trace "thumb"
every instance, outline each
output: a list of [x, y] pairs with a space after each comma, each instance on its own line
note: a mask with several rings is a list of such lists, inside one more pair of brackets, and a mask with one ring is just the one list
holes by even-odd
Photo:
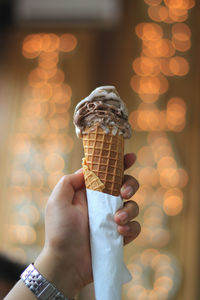
[[72, 202], [75, 192], [83, 187], [84, 187], [84, 179], [83, 172], [80, 171], [80, 172], [68, 175], [63, 176], [59, 181], [55, 187], [50, 198], [59, 199], [59, 201], [64, 201], [69, 203], [73, 203]]

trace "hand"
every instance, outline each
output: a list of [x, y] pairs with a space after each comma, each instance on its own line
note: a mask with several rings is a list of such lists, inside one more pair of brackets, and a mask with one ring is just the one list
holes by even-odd
[[[118, 232], [122, 235], [124, 236], [124, 245], [128, 244], [134, 240], [139, 234], [141, 230], [141, 228], [140, 224], [136, 221], [131, 221], [138, 216], [139, 212], [139, 208], [136, 202], [131, 200], [129, 201], [124, 202], [124, 207], [116, 212], [115, 217], [114, 216], [115, 221], [118, 225]], [[135, 194], [139, 187], [137, 180], [133, 177], [129, 175], [125, 175], [124, 178], [123, 184], [121, 190], [121, 194], [122, 198], [127, 199], [129, 199]], [[124, 158], [124, 168], [125, 170], [132, 166], [136, 160], [136, 156], [132, 153], [128, 154], [126, 154]]]
[[[88, 215], [83, 173], [80, 169], [77, 173], [65, 176], [60, 180], [54, 189], [48, 201], [45, 214], [45, 245], [43, 251], [36, 260], [35, 266], [47, 279], [55, 284], [59, 290], [63, 291], [66, 297], [72, 298], [86, 285], [92, 281], [92, 272], [89, 239], [89, 232]], [[124, 208], [119, 210], [115, 216], [115, 220], [118, 225], [118, 230], [124, 237], [124, 243], [126, 244], [133, 240], [140, 232], [140, 227], [138, 223], [131, 220], [138, 215], [138, 207], [136, 203], [131, 201], [124, 204]], [[122, 197], [129, 199], [135, 193], [138, 188], [138, 183], [132, 176], [125, 175], [121, 193]], [[131, 154], [125, 155], [125, 168], [131, 167], [135, 160], [135, 156]]]

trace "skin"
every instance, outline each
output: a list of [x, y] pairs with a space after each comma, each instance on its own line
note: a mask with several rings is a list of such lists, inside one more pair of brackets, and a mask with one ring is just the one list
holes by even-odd
[[[89, 238], [88, 209], [87, 209], [86, 194], [82, 169], [73, 174], [64, 176], [55, 187], [47, 203], [45, 214], [45, 244], [43, 250], [37, 258], [34, 264], [38, 271], [50, 281], [55, 284], [60, 291], [67, 297], [71, 299], [80, 292], [80, 290], [92, 281], [92, 271]], [[133, 201], [126, 201], [124, 207], [116, 212], [114, 219], [118, 227], [119, 233], [123, 235], [125, 245], [134, 240], [140, 232], [140, 226], [138, 222], [133, 220], [138, 214], [139, 210], [138, 205]], [[35, 296], [29, 291], [20, 280], [4, 300], [34, 300]], [[128, 175], [125, 175], [123, 185], [121, 189], [121, 196], [125, 199], [130, 199], [137, 190], [139, 186], [137, 180]], [[125, 169], [129, 168], [135, 162], [136, 158], [134, 154], [126, 154], [124, 160]]]

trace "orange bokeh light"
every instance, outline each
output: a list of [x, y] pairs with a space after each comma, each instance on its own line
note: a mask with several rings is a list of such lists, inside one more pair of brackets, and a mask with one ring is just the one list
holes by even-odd
[[173, 187], [177, 187], [179, 183], [179, 173], [177, 169], [175, 168], [167, 167], [169, 168], [164, 168], [160, 173], [160, 182], [161, 186], [165, 187], [166, 188]]
[[173, 196], [166, 197], [163, 204], [163, 208], [164, 210], [167, 215], [172, 216], [178, 215], [181, 211], [183, 207], [183, 200], [182, 198], [178, 196], [172, 195]]
[[44, 163], [45, 168], [48, 173], [52, 174], [56, 174], [62, 172], [65, 166], [65, 164], [64, 160], [60, 154], [56, 153], [51, 153], [45, 158]]
[[46, 83], [48, 79], [48, 74], [44, 69], [40, 68], [35, 68], [34, 70], [29, 73], [28, 79], [29, 85], [35, 88], [41, 88], [45, 83], [46, 85]]
[[191, 9], [195, 4], [195, 0], [164, 0], [165, 4], [170, 8], [181, 9]]
[[175, 38], [176, 39], [182, 41], [186, 41], [190, 39], [191, 35], [191, 31], [188, 25], [183, 23], [177, 23], [172, 26], [172, 33]]
[[157, 167], [159, 172], [161, 172], [164, 170], [162, 169], [171, 168], [175, 168], [177, 167], [175, 159], [171, 156], [165, 156], [161, 158], [158, 162]]
[[40, 34], [33, 34], [26, 36], [23, 42], [22, 48], [22, 52], [25, 57], [31, 59], [32, 59], [38, 56], [39, 55], [42, 48], [41, 47], [42, 43]]
[[155, 163], [154, 157], [152, 151], [151, 147], [149, 146], [143, 146], [137, 153], [137, 160], [141, 165], [146, 166], [153, 166]]
[[77, 44], [77, 38], [72, 34], [64, 34], [60, 36], [59, 50], [63, 52], [70, 52], [74, 50], [76, 48]]
[[131, 86], [134, 91], [140, 94], [161, 94], [165, 93], [168, 89], [168, 81], [165, 77], [161, 75], [155, 76], [148, 76], [142, 77], [135, 75], [131, 78]]
[[141, 76], [155, 76], [159, 74], [160, 72], [159, 61], [156, 59], [143, 56], [136, 58], [133, 63], [133, 68], [136, 73]]
[[167, 39], [159, 39], [161, 40], [153, 41], [144, 41], [143, 43], [143, 47], [142, 51], [144, 55], [151, 57], [170, 57], [174, 55], [175, 53], [174, 47], [173, 46], [171, 40]]
[[43, 34], [39, 35], [41, 36], [41, 45], [42, 51], [47, 52], [53, 52], [57, 50], [59, 46], [59, 37], [55, 34], [52, 33], [48, 34]]
[[149, 5], [154, 6], [160, 5], [159, 4], [163, 1], [161, 0], [145, 0], [143, 1]]
[[150, 23], [141, 23], [136, 26], [136, 33], [139, 38], [146, 41], [155, 41], [161, 39], [163, 35], [163, 30], [161, 26], [157, 24], [148, 22]]
[[52, 75], [50, 79], [47, 81], [54, 87], [56, 87], [60, 85], [64, 82], [65, 75], [63, 71], [64, 70], [59, 69], [55, 69], [55, 71]]
[[170, 59], [168, 58], [160, 58], [160, 69], [162, 73], [166, 76], [174, 76], [174, 72], [173, 74], [172, 71], [170, 69], [169, 65]]
[[65, 104], [66, 102], [70, 102], [71, 97], [72, 95], [72, 91], [71, 87], [67, 84], [62, 84], [62, 85], [54, 87], [53, 90], [53, 94], [52, 101], [58, 104]]
[[40, 102], [45, 102], [47, 101], [51, 98], [52, 94], [52, 86], [48, 83], [46, 83], [40, 87], [36, 87], [32, 89], [32, 95], [34, 98], [35, 99], [39, 101]]
[[[58, 63], [59, 58], [58, 57], [58, 53], [56, 52], [42, 52], [39, 57], [39, 59], [38, 63], [39, 67], [46, 69], [51, 69], [56, 67]], [[50, 56], [49, 54], [54, 54]]]
[[[174, 22], [183, 22], [187, 20], [188, 18], [188, 11], [189, 10], [185, 9], [169, 8], [169, 18]], [[172, 23], [171, 21], [170, 23]]]
[[191, 47], [191, 41], [189, 40], [184, 41], [178, 40], [174, 37], [173, 36], [172, 41], [173, 47], [177, 50], [181, 52], [183, 52], [188, 51]]
[[165, 21], [163, 20], [167, 19], [168, 15], [169, 15], [168, 10], [165, 6], [161, 5], [157, 5], [159, 6], [153, 6], [149, 7], [148, 12], [149, 17], [154, 21], [158, 22]]
[[159, 180], [159, 178], [158, 173], [156, 169], [152, 167], [144, 167], [146, 168], [142, 168], [138, 176], [138, 180], [142, 186], [156, 186], [158, 184]]
[[169, 129], [172, 129], [176, 131], [179, 131], [183, 129], [185, 125], [186, 113], [186, 106], [184, 100], [180, 98], [176, 97], [170, 99], [167, 105], [167, 122]]
[[186, 75], [189, 71], [189, 65], [188, 61], [184, 58], [180, 56], [176, 56], [172, 58], [171, 57], [169, 64], [170, 69], [174, 75], [181, 76], [182, 76]]
[[57, 116], [56, 116], [53, 118], [51, 118], [50, 123], [51, 127], [56, 129], [59, 130], [66, 128], [68, 126], [70, 117], [69, 118], [69, 114], [65, 114], [65, 117]]

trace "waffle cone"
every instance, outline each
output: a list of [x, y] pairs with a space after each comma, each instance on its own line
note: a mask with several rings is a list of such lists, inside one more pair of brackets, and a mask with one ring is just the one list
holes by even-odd
[[124, 170], [124, 140], [123, 136], [118, 134], [114, 135], [112, 133], [112, 127], [108, 134], [104, 132], [104, 130], [99, 126], [94, 127], [96, 128], [86, 130], [86, 131], [83, 135], [83, 142], [85, 157], [83, 160], [83, 166], [86, 188], [99, 191], [116, 196], [120, 195], [120, 191], [122, 183]]

